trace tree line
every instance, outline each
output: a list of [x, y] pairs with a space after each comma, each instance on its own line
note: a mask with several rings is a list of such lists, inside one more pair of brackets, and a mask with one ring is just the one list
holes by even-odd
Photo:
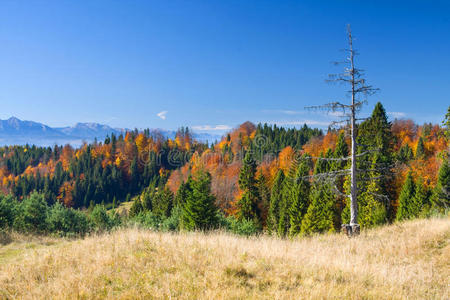
[[[347, 161], [338, 159], [349, 155], [349, 141], [343, 129], [329, 129], [326, 134], [305, 126], [299, 129], [285, 129], [274, 126], [245, 123], [211, 146], [194, 141], [187, 129], [180, 130], [175, 139], [155, 137], [148, 132], [130, 132], [123, 136], [110, 136], [102, 143], [96, 143], [73, 150], [70, 146], [47, 148], [28, 146], [13, 146], [0, 148], [0, 175], [5, 196], [1, 199], [0, 218], [2, 226], [24, 231], [33, 228], [40, 231], [84, 233], [94, 230], [93, 211], [104, 219], [104, 228], [131, 223], [159, 230], [206, 230], [216, 228], [225, 228], [237, 233], [251, 234], [263, 231], [281, 236], [290, 236], [339, 231], [340, 225], [349, 221], [349, 175], [327, 177], [320, 174], [340, 174], [349, 167]], [[390, 122], [382, 104], [378, 102], [369, 118], [358, 126], [358, 153], [362, 154], [358, 159], [357, 166], [361, 169], [358, 189], [359, 223], [364, 229], [389, 222], [442, 213], [448, 209], [450, 189], [449, 145], [450, 133], [450, 107], [442, 126], [427, 124], [420, 126], [404, 121]], [[182, 167], [170, 164], [169, 152], [174, 149], [179, 153], [185, 153], [189, 159]], [[132, 202], [129, 211], [120, 211], [120, 202]], [[226, 161], [214, 159], [225, 152], [229, 154]], [[270, 160], [261, 159], [270, 152], [276, 153]], [[223, 200], [224, 189], [232, 196]], [[145, 157], [145, 164], [138, 162]], [[261, 143], [260, 137], [267, 134]], [[79, 222], [81, 229], [75, 229]]]

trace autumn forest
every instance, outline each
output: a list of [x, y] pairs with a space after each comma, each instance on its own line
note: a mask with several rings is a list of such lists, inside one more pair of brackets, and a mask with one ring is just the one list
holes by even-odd
[[[91, 230], [105, 229], [131, 223], [155, 229], [176, 230], [202, 230], [223, 227], [240, 234], [253, 234], [262, 232], [282, 236], [308, 235], [313, 233], [336, 232], [349, 220], [349, 175], [340, 171], [348, 169], [348, 162], [338, 158], [350, 156], [350, 143], [347, 127], [329, 128], [325, 131], [304, 126], [298, 129], [245, 122], [227, 134], [221, 140], [211, 144], [195, 141], [189, 128], [179, 128], [175, 139], [166, 138], [157, 132], [133, 130], [119, 136], [111, 135], [104, 140], [74, 148], [69, 145], [52, 147], [20, 146], [9, 146], [0, 148], [0, 183], [3, 194], [0, 206], [0, 225], [20, 230], [51, 231], [63, 234], [83, 234]], [[383, 105], [377, 102], [370, 117], [358, 125], [358, 168], [362, 170], [358, 183], [359, 223], [363, 229], [400, 220], [427, 216], [445, 212], [449, 205], [450, 167], [448, 161], [450, 130], [450, 109], [442, 114], [442, 124], [417, 124], [407, 119], [389, 120]], [[367, 151], [369, 146], [376, 147], [377, 151]]]

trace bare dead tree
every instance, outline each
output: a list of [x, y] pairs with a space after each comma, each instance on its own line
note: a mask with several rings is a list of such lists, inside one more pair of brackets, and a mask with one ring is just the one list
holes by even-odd
[[[330, 178], [334, 178], [338, 176], [346, 176], [350, 175], [350, 195], [345, 195], [350, 197], [350, 224], [344, 225], [348, 234], [355, 234], [359, 233], [359, 226], [357, 222], [358, 214], [358, 190], [357, 183], [358, 173], [370, 170], [357, 170], [357, 158], [368, 154], [373, 151], [378, 151], [374, 149], [362, 153], [357, 154], [357, 122], [365, 119], [356, 117], [365, 103], [367, 103], [367, 97], [374, 94], [378, 90], [372, 86], [367, 84], [363, 70], [356, 67], [355, 58], [358, 54], [353, 47], [353, 38], [350, 25], [347, 26], [349, 48], [343, 50], [347, 53], [346, 59], [341, 62], [335, 62], [336, 65], [344, 65], [344, 71], [341, 73], [329, 75], [328, 82], [334, 82], [343, 84], [349, 87], [348, 93], [351, 99], [350, 103], [344, 103], [340, 101], [331, 102], [323, 105], [308, 107], [308, 109], [319, 110], [323, 110], [335, 113], [339, 111], [341, 120], [332, 122], [332, 126], [341, 125], [346, 124], [350, 130], [351, 144], [351, 153], [349, 157], [337, 158], [317, 158], [328, 160], [350, 160], [351, 164], [350, 169], [327, 173], [313, 175], [312, 177], [330, 182]], [[335, 186], [334, 191], [339, 191]]]

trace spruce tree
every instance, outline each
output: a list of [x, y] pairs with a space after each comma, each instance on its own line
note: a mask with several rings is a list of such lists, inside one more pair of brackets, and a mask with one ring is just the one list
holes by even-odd
[[152, 195], [152, 212], [156, 215], [164, 218], [165, 217], [169, 217], [171, 211], [173, 207], [173, 193], [167, 188], [161, 187], [161, 189], [159, 189], [154, 193]]
[[[307, 235], [312, 233], [333, 232], [335, 231], [336, 212], [335, 201], [335, 197], [330, 184], [327, 180], [317, 177], [314, 182], [309, 196], [310, 204], [302, 221], [300, 230], [301, 234]], [[316, 163], [314, 173], [316, 175], [329, 172], [331, 167], [327, 160], [319, 158]], [[326, 156], [332, 156], [332, 152], [328, 151]], [[323, 157], [322, 153], [321, 157]]]
[[399, 198], [399, 204], [397, 212], [396, 219], [399, 220], [409, 219], [411, 216], [411, 203], [413, 202], [413, 198], [415, 194], [415, 186], [411, 172], [408, 172], [407, 176], [403, 185]]
[[215, 198], [211, 192], [211, 174], [202, 171], [197, 177], [197, 179], [192, 181], [192, 193], [189, 193], [182, 211], [182, 227], [187, 230], [204, 230], [212, 228], [216, 225], [216, 219], [217, 209], [215, 205]]
[[370, 228], [385, 223], [387, 220], [387, 216], [386, 209], [378, 195], [380, 195], [380, 185], [377, 178], [368, 183], [367, 190], [361, 193], [361, 197], [365, 200], [360, 202], [360, 213], [358, 217], [358, 221], [363, 228]]
[[426, 187], [423, 182], [423, 178], [419, 178], [416, 183], [415, 188], [415, 193], [410, 206], [410, 217], [418, 217], [427, 203], [428, 201], [428, 191]]
[[[336, 147], [334, 151], [333, 156], [335, 158], [346, 158], [349, 156], [349, 152], [347, 143], [345, 141], [345, 136], [344, 131], [341, 131], [339, 135], [336, 143]], [[346, 160], [337, 160], [332, 163], [332, 169], [335, 170], [340, 170], [345, 169], [348, 163]]]
[[262, 224], [260, 225], [266, 226], [270, 202], [270, 198], [271, 194], [265, 177], [261, 169], [258, 173], [256, 180], [256, 184], [259, 197], [259, 201], [257, 205], [261, 215], [261, 220]]
[[152, 206], [152, 191], [148, 189], [146, 189], [141, 195], [142, 202], [141, 200], [143, 210], [146, 211], [152, 211], [153, 207]]
[[[331, 162], [331, 171], [335, 172], [344, 170], [350, 168], [349, 161], [344, 158], [349, 157], [349, 151], [347, 143], [345, 141], [345, 136], [344, 131], [341, 131], [339, 135], [333, 155], [336, 160]], [[338, 190], [335, 196], [338, 212], [336, 223], [336, 227], [339, 227], [342, 222], [341, 218], [342, 212], [345, 206], [347, 197], [343, 195], [347, 194], [344, 188], [345, 178], [344, 176], [336, 176], [334, 180], [335, 188]]]
[[420, 137], [418, 141], [418, 143], [416, 149], [416, 154], [415, 158], [417, 159], [421, 159], [425, 157], [425, 152], [424, 141], [422, 137]]
[[284, 180], [281, 193], [281, 199], [279, 207], [279, 213], [277, 230], [279, 236], [284, 236], [288, 233], [290, 225], [289, 209], [292, 203], [295, 196], [294, 187], [295, 189], [295, 175], [297, 167], [297, 162], [292, 162], [288, 172], [288, 174]]
[[130, 187], [132, 192], [136, 191], [138, 189], [139, 179], [139, 175], [136, 158], [134, 158], [131, 163], [130, 168]]
[[397, 160], [403, 163], [406, 163], [414, 158], [414, 155], [411, 147], [407, 144], [400, 148], [397, 154]]
[[193, 180], [191, 176], [189, 176], [186, 182], [182, 182], [179, 187], [175, 196], [174, 201], [174, 206], [177, 207], [181, 207], [185, 204], [186, 200], [191, 192], [192, 192], [192, 180]]
[[291, 203], [289, 210], [290, 235], [294, 236], [300, 233], [301, 229], [301, 224], [303, 217], [307, 210], [309, 202], [310, 184], [309, 178], [306, 177], [309, 175], [310, 165], [310, 158], [306, 156], [303, 156], [300, 164], [295, 175], [294, 182], [293, 186], [290, 192], [292, 198]]
[[439, 170], [438, 179], [437, 183], [433, 191], [433, 194], [431, 198], [431, 205], [433, 209], [439, 212], [443, 212], [450, 207], [450, 166], [448, 158], [444, 158], [441, 166]]
[[327, 184], [323, 184], [316, 182], [311, 190], [310, 197], [311, 204], [310, 204], [304, 217], [301, 224], [301, 234], [306, 235], [314, 233], [333, 232], [335, 231], [334, 222], [334, 195], [330, 191], [329, 187], [327, 187]]
[[382, 178], [381, 173], [377, 169], [380, 159], [380, 155], [376, 153], [373, 157], [372, 164], [369, 170], [368, 179], [369, 181], [364, 190], [361, 191], [360, 196], [360, 213], [358, 217], [358, 221], [362, 227], [368, 228], [385, 223], [387, 220], [387, 210], [389, 198], [383, 193]]
[[[360, 202], [365, 203], [369, 203], [373, 199], [364, 199], [365, 197], [374, 198], [368, 193], [362, 194], [363, 191], [367, 191], [372, 182], [371, 190], [377, 190], [377, 198], [392, 199], [395, 193], [393, 181], [389, 171], [393, 163], [393, 137], [391, 129], [391, 124], [388, 120], [386, 112], [382, 104], [379, 101], [375, 106], [371, 116], [365, 121], [360, 124], [358, 131], [358, 153], [368, 153], [358, 159], [358, 169], [363, 170], [359, 172], [359, 180], [358, 189], [361, 194], [359, 198]], [[393, 219], [394, 215], [390, 201], [386, 201], [386, 211], [389, 219]], [[377, 186], [373, 186], [374, 177]]]
[[259, 221], [259, 212], [257, 204], [258, 200], [258, 191], [256, 185], [256, 162], [253, 157], [251, 151], [248, 151], [245, 156], [241, 170], [239, 176], [239, 187], [242, 192], [241, 198], [239, 199], [238, 204], [239, 211], [238, 212], [238, 218], [241, 220], [252, 220]]
[[445, 133], [448, 139], [450, 139], [450, 107], [449, 105], [446, 116], [445, 117], [443, 122], [442, 122], [445, 129]]
[[129, 211], [129, 216], [132, 217], [139, 215], [143, 210], [143, 208], [141, 200], [138, 198], [136, 198], [133, 202], [131, 207]]
[[280, 204], [282, 200], [282, 191], [283, 185], [285, 178], [285, 176], [282, 170], [279, 170], [276, 176], [273, 184], [271, 193], [268, 220], [268, 229], [269, 233], [276, 233], [278, 230], [278, 223], [280, 211]]

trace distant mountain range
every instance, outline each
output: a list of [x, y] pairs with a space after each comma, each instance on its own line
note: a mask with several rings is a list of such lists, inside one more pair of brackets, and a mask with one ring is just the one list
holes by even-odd
[[[26, 145], [24, 144], [43, 146], [48, 146], [70, 144], [73, 146], [79, 146], [85, 142], [92, 142], [96, 138], [100, 141], [104, 140], [106, 136], [113, 133], [117, 135], [123, 133], [127, 130], [123, 128], [113, 128], [107, 125], [95, 123], [78, 123], [73, 126], [67, 127], [51, 127], [41, 123], [32, 121], [24, 121], [14, 117], [4, 120], [0, 120], [0, 145]], [[212, 142], [220, 140], [221, 136], [207, 133], [194, 133], [194, 138], [203, 142], [207, 141]], [[161, 133], [164, 136], [171, 138], [175, 137], [176, 131], [157, 129], [152, 129], [152, 131]]]

